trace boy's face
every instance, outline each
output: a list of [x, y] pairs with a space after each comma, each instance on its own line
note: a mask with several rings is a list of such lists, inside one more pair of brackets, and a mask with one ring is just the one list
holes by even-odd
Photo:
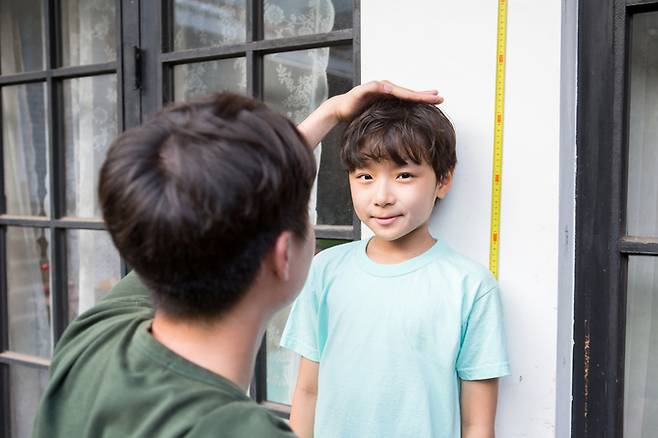
[[349, 179], [353, 203], [358, 217], [374, 232], [377, 237], [389, 241], [395, 241], [426, 225], [428, 221], [437, 198], [444, 198], [450, 187], [451, 177], [446, 178], [442, 183], [438, 183], [432, 167], [428, 163], [417, 164], [410, 162], [401, 167], [391, 160], [382, 160], [377, 162], [370, 160], [366, 166], [349, 173]]

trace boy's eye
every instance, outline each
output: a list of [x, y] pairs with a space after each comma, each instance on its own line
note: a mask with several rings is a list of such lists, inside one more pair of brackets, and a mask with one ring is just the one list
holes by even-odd
[[413, 177], [413, 175], [411, 173], [407, 172], [403, 172], [398, 175], [398, 179], [408, 179]]
[[368, 174], [361, 174], [356, 176], [356, 179], [363, 180], [372, 180], [372, 176]]

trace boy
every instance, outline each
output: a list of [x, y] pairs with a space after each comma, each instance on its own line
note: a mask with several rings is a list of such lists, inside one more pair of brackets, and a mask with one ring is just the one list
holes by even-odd
[[371, 239], [333, 247], [315, 256], [305, 287], [292, 308], [281, 344], [302, 355], [291, 415], [291, 426], [301, 437], [433, 437], [438, 438], [493, 437], [498, 377], [509, 374], [498, 288], [493, 276], [484, 268], [455, 253], [445, 243], [430, 236], [428, 222], [436, 200], [444, 198], [449, 191], [456, 162], [454, 129], [443, 113], [433, 105], [406, 102], [391, 98], [381, 98], [352, 121], [345, 133], [341, 153], [342, 163], [347, 167], [355, 213], [375, 234]]
[[289, 427], [245, 396], [262, 336], [273, 314], [294, 299], [304, 282], [314, 247], [313, 229], [309, 225], [307, 208], [316, 167], [309, 144], [315, 144], [339, 118], [350, 119], [373, 94], [386, 93], [432, 103], [443, 100], [434, 93], [414, 93], [384, 81], [356, 87], [349, 93], [330, 99], [297, 129], [289, 121], [254, 100], [228, 93], [172, 106], [146, 124], [123, 133], [110, 148], [100, 174], [99, 193], [106, 225], [121, 255], [133, 269], [99, 304], [74, 320], [58, 342], [51, 368], [51, 377], [35, 420], [33, 437], [293, 437]]

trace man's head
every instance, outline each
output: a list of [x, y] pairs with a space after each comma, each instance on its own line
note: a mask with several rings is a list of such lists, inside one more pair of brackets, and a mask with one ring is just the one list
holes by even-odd
[[385, 97], [377, 100], [349, 125], [344, 135], [340, 158], [349, 173], [352, 197], [357, 215], [379, 236], [387, 240], [395, 240], [412, 232], [427, 223], [436, 199], [445, 197], [451, 185], [452, 175], [456, 164], [455, 135], [453, 126], [443, 113], [435, 106]]
[[[255, 100], [232, 94], [221, 94], [191, 102], [179, 104], [164, 110], [143, 126], [123, 132], [110, 148], [100, 176], [99, 193], [105, 221], [116, 246], [121, 254], [152, 291], [158, 310], [178, 319], [214, 319], [236, 304], [256, 279], [264, 259], [285, 233], [294, 241], [303, 242], [312, 237], [308, 221], [308, 201], [315, 174], [314, 158], [305, 141], [292, 123]], [[299, 263], [307, 268], [307, 260]]]

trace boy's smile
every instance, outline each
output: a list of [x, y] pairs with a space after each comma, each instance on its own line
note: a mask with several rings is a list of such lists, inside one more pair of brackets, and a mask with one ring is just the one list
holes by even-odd
[[388, 242], [394, 245], [402, 244], [402, 241], [420, 239], [416, 245], [426, 240], [434, 241], [429, 234], [427, 223], [437, 198], [443, 198], [450, 187], [451, 177], [446, 178], [442, 184], [438, 184], [434, 171], [428, 163], [416, 164], [412, 162], [400, 166], [389, 160], [369, 161], [365, 167], [356, 169], [349, 174], [350, 185], [353, 203], [357, 215], [375, 234], [375, 239], [381, 243]]

